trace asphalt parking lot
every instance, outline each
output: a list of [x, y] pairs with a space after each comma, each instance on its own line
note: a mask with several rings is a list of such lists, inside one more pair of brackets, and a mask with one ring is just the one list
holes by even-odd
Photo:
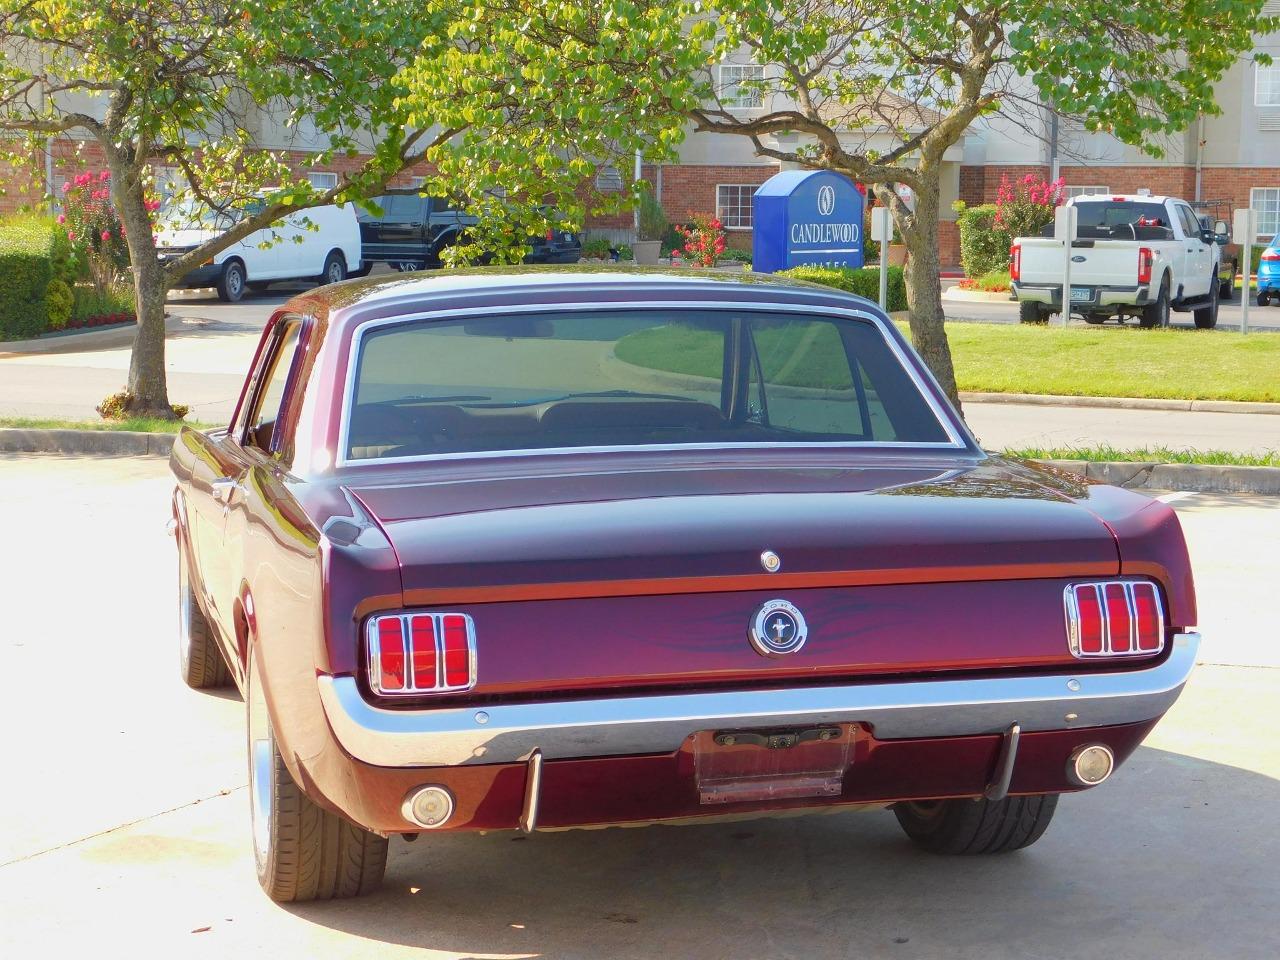
[[1275, 642], [1280, 607], [1273, 569], [1280, 538], [1280, 499], [1171, 494], [1188, 533], [1200, 591], [1203, 660], [1182, 699], [1126, 767], [1104, 787], [1065, 799], [1045, 839], [1026, 851], [999, 858], [939, 859], [914, 851], [887, 812], [661, 828], [396, 840], [384, 890], [364, 900], [283, 908], [264, 898], [253, 877], [243, 756], [243, 707], [236, 695], [191, 692], [178, 679], [173, 631], [175, 576], [172, 542], [163, 535], [170, 486], [163, 461], [11, 455], [0, 459], [0, 493], [8, 509], [1, 597], [7, 615], [0, 666], [9, 683], [0, 704], [9, 771], [0, 803], [0, 952], [7, 957], [293, 957], [846, 958], [1219, 958], [1273, 960], [1280, 952], [1275, 910], [1280, 878], [1280, 747], [1280, 649]]

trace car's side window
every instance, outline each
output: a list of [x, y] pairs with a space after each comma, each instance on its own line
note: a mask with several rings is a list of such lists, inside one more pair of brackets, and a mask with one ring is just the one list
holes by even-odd
[[1184, 205], [1179, 205], [1177, 209], [1179, 213], [1184, 231], [1189, 239], [1199, 239], [1200, 235], [1200, 225], [1193, 211], [1188, 207]]
[[275, 425], [280, 414], [289, 375], [298, 344], [301, 324], [298, 320], [283, 321], [262, 374], [259, 378], [244, 437], [244, 444], [270, 453]]

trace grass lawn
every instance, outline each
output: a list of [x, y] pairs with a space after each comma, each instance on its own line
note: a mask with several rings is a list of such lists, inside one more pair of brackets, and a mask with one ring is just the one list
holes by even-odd
[[1280, 335], [1180, 330], [1143, 330], [1136, 327], [1070, 328], [974, 323], [947, 324], [960, 391], [984, 392], [1280, 402]]
[[182, 426], [190, 426], [197, 429], [209, 429], [216, 425], [192, 421], [178, 421], [149, 418], [134, 418], [120, 421], [63, 419], [56, 418], [0, 417], [0, 428], [53, 429], [65, 429], [142, 432], [151, 433], [177, 433]]
[[1119, 449], [1104, 445], [1093, 447], [1026, 448], [1003, 450], [1004, 455], [1022, 458], [1041, 460], [1081, 460], [1099, 462], [1181, 463], [1219, 465], [1280, 467], [1280, 451], [1271, 451], [1260, 454], [1239, 454], [1225, 451], [1173, 450], [1164, 447], [1133, 449]]

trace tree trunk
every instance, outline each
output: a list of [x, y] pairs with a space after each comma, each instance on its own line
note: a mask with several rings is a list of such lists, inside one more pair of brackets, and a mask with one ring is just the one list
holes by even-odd
[[938, 218], [939, 208], [938, 177], [925, 176], [923, 186], [916, 192], [914, 213], [910, 227], [899, 229], [909, 250], [905, 278], [911, 336], [913, 345], [957, 410], [961, 409], [951, 353], [944, 326], [944, 314], [941, 297]]
[[133, 396], [126, 408], [130, 414], [170, 419], [175, 416], [168, 399], [165, 359], [165, 302], [167, 283], [157, 255], [141, 172], [131, 165], [118, 160], [110, 163], [114, 201], [125, 228], [132, 269], [138, 326], [133, 345], [126, 389]]

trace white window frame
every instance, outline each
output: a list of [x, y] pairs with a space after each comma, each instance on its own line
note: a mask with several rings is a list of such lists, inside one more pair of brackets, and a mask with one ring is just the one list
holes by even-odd
[[1070, 199], [1074, 197], [1100, 195], [1109, 195], [1111, 192], [1108, 186], [1094, 185], [1065, 185], [1063, 191], [1063, 199]]
[[717, 95], [722, 106], [729, 110], [750, 110], [763, 108], [763, 91], [757, 88], [744, 90], [739, 87], [745, 81], [759, 81], [764, 79], [764, 69], [762, 65], [754, 63], [722, 63], [718, 66], [717, 87]]
[[[748, 231], [753, 229], [753, 209], [752, 196], [758, 188], [758, 184], [732, 183], [716, 184], [716, 216], [726, 231]], [[747, 191], [745, 205], [740, 192], [735, 203], [727, 203], [722, 198], [722, 190]], [[747, 223], [742, 223], [741, 212], [745, 210]], [[730, 209], [736, 210], [737, 214], [732, 216], [728, 213]]]
[[328, 190], [338, 186], [338, 174], [334, 172], [318, 171], [308, 171], [306, 176], [311, 186], [320, 190]]
[[1265, 108], [1280, 108], [1280, 64], [1273, 64], [1269, 66], [1258, 64], [1255, 68], [1255, 106]]
[[616, 166], [610, 165], [598, 167], [595, 178], [595, 188], [602, 193], [613, 193], [620, 192], [623, 188], [623, 176]]
[[1275, 187], [1253, 187], [1250, 192], [1250, 207], [1258, 212], [1258, 220], [1259, 232], [1256, 238], [1258, 242], [1268, 243], [1280, 233], [1280, 186]]

